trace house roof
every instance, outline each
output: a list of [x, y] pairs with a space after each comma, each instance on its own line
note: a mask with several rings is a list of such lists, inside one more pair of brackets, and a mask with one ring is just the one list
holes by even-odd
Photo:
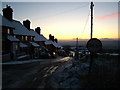
[[63, 48], [59, 43], [53, 42], [55, 43], [59, 46], [57, 47], [62, 49]]
[[12, 21], [10, 21], [0, 14], [0, 20], [3, 20], [1, 21], [3, 22], [0, 21], [0, 26], [11, 27], [9, 28], [14, 28], [14, 27], [11, 22]]
[[43, 35], [39, 35], [37, 32], [32, 29], [31, 28], [30, 32], [34, 37], [35, 35], [34, 40], [35, 41], [47, 41], [47, 40]]
[[56, 47], [58, 48], [59, 46], [57, 43], [52, 41], [52, 44]]
[[54, 42], [50, 40], [48, 40], [44, 43], [47, 45], [50, 45], [51, 44], [55, 46], [56, 48], [60, 48], [62, 46], [58, 43]]
[[7, 38], [8, 40], [13, 41], [21, 41], [19, 39], [15, 38], [11, 35], [8, 35]]
[[27, 47], [29, 46], [25, 44], [20, 42], [20, 47]]
[[59, 48], [64, 48], [58, 43], [54, 42], [57, 46]]
[[13, 30], [13, 33], [17, 35], [23, 35], [32, 36], [32, 35], [28, 29], [18, 21], [17, 20], [13, 20], [12, 23], [15, 28], [15, 30]]
[[38, 44], [34, 42], [29, 42], [35, 47], [39, 47], [41, 45], [38, 45]]
[[49, 45], [53, 43], [49, 40], [48, 40], [44, 42], [46, 43], [44, 44]]

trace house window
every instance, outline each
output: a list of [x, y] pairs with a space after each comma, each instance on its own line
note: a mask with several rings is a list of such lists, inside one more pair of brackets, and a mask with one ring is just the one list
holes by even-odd
[[25, 38], [26, 42], [27, 40], [27, 35]]
[[32, 42], [33, 38], [31, 35], [31, 40]]
[[16, 38], [16, 35], [14, 35], [14, 38]]
[[18, 45], [15, 46], [16, 50], [18, 50]]
[[23, 35], [22, 37], [22, 41], [24, 39]]
[[7, 29], [7, 33], [10, 34], [10, 29]]

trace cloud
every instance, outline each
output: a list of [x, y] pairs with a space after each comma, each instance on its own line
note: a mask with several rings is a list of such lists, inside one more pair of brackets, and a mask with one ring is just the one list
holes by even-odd
[[109, 19], [116, 18], [120, 17], [120, 12], [116, 12], [114, 13], [102, 16], [97, 17], [94, 19], [99, 20], [104, 20]]

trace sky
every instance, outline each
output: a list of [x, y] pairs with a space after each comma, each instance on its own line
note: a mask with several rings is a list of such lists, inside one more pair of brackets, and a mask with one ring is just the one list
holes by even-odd
[[[5, 5], [10, 5], [12, 7], [13, 11], [13, 17], [14, 19], [20, 21], [22, 24], [23, 20], [29, 19], [31, 22], [31, 29], [35, 29], [36, 27], [40, 27], [41, 29], [41, 34], [43, 34], [47, 39], [50, 33], [51, 34], [55, 36], [55, 38], [59, 39], [60, 40], [69, 40], [74, 39], [78, 37], [80, 39], [89, 39], [90, 37], [90, 2], [2, 2], [2, 8], [4, 8], [7, 6]], [[93, 38], [118, 38], [118, 3], [116, 2], [94, 2], [94, 7], [93, 26]], [[1, 15], [2, 13], [2, 11], [0, 11]]]

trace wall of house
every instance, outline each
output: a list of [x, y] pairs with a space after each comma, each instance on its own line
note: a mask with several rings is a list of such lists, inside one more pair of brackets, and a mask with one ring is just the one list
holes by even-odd
[[19, 50], [19, 43], [17, 42], [12, 42], [8, 41], [4, 42], [3, 40], [2, 44], [3, 48], [2, 46], [3, 57], [2, 61], [4, 62], [7, 61], [11, 61], [16, 60], [16, 57]]
[[45, 46], [45, 41], [33, 41], [36, 43], [40, 45]]
[[21, 41], [26, 41], [26, 36], [23, 36], [23, 40]]
[[11, 48], [11, 50], [14, 55], [13, 59], [14, 58], [15, 61], [17, 56], [20, 52], [19, 43], [20, 42], [12, 42], [11, 45], [12, 43]]
[[20, 35], [16, 35], [16, 39], [17, 37], [18, 39], [22, 40], [22, 36]]
[[55, 52], [56, 50], [56, 49], [53, 45], [49, 44], [51, 45], [46, 45], [46, 49], [47, 47], [51, 52]]
[[[12, 35], [13, 33], [13, 29], [11, 28], [2, 26], [2, 39], [3, 41], [7, 39], [7, 35], [10, 34]], [[9, 29], [9, 34], [8, 32]]]
[[6, 54], [10, 52], [11, 43], [8, 41], [2, 41], [2, 50], [3, 54]]
[[10, 48], [11, 44], [10, 41], [7, 40], [8, 31], [9, 29], [9, 34], [13, 34], [13, 29], [11, 28], [2, 26], [2, 47], [3, 55], [5, 53], [9, 53], [10, 52]]
[[[22, 41], [33, 41], [33, 36], [21, 35], [16, 35], [16, 38], [20, 39]], [[31, 37], [32, 37], [32, 38], [31, 39]]]
[[28, 38], [27, 37], [28, 41], [33, 41], [33, 36], [27, 36]]
[[49, 44], [51, 45], [46, 45], [46, 48], [48, 48], [49, 52], [52, 57], [54, 57], [54, 54], [53, 54], [56, 50], [56, 49], [53, 45]]
[[4, 33], [8, 34], [8, 28], [10, 32], [9, 34], [13, 34], [13, 29], [9, 27], [2, 26], [2, 33]]

